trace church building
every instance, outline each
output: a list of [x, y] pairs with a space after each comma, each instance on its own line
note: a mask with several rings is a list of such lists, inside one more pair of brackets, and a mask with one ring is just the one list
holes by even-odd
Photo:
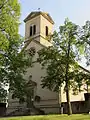
[[[35, 60], [36, 60], [38, 56], [38, 54], [37, 52], [43, 48], [43, 47], [47, 47], [53, 45], [47, 40], [47, 36], [53, 33], [53, 28], [54, 22], [50, 15], [48, 13], [39, 11], [33, 11], [35, 12], [31, 12], [24, 20], [25, 24], [25, 39], [26, 49], [24, 50], [28, 50], [33, 47], [33, 49], [34, 47], [36, 52], [34, 59]], [[36, 82], [37, 85], [36, 86], [34, 90], [34, 96], [38, 96], [40, 97], [40, 101], [38, 102], [34, 102], [35, 107], [39, 108], [45, 112], [45, 114], [50, 113], [59, 113], [60, 108], [59, 104], [59, 100], [60, 96], [59, 93], [53, 92], [45, 88], [43, 89], [41, 85], [41, 76], [45, 76], [46, 74], [46, 70], [42, 70], [41, 67], [42, 66], [38, 63], [35, 63], [33, 67], [32, 68], [28, 68], [26, 73], [24, 77], [27, 81], [28, 80], [30, 75], [32, 75], [32, 81]], [[25, 104], [20, 104], [19, 105], [18, 100], [12, 100], [10, 97], [9, 102], [8, 110], [7, 112], [9, 113], [13, 111], [17, 110], [17, 108], [24, 108], [25, 106]], [[72, 102], [75, 101], [84, 101], [84, 93], [82, 92], [75, 96], [70, 93], [70, 99]], [[63, 91], [63, 87], [61, 90], [61, 100], [64, 104], [66, 101], [66, 96], [64, 92]]]

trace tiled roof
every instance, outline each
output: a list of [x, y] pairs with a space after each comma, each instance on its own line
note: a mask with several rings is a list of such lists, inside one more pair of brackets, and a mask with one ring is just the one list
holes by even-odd
[[54, 24], [54, 22], [51, 17], [48, 13], [39, 11], [34, 11], [36, 12], [31, 12], [24, 20], [24, 22], [28, 22], [26, 21], [30, 20], [35, 17], [39, 15], [41, 15], [45, 18], [50, 22], [53, 24]]

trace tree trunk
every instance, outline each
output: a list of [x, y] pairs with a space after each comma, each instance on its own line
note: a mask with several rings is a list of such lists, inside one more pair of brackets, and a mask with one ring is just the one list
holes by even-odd
[[71, 115], [72, 114], [72, 110], [70, 101], [69, 88], [68, 82], [66, 82], [66, 93], [67, 105], [68, 115]]
[[27, 108], [31, 108], [32, 107], [31, 96], [27, 96], [27, 101], [26, 99], [27, 104]]
[[68, 111], [68, 115], [71, 115], [72, 114], [72, 110], [70, 101], [69, 88], [69, 80], [68, 75], [69, 69], [69, 65], [70, 51], [70, 33], [69, 33], [68, 46], [66, 54], [67, 61], [66, 62], [66, 72], [65, 76], [66, 88], [66, 93], [67, 105]]
[[71, 115], [72, 114], [72, 110], [70, 100], [69, 90], [69, 86], [68, 73], [68, 66], [65, 68], [67, 68], [66, 71], [66, 87], [65, 85], [66, 89], [66, 95], [67, 103], [68, 115]]
[[31, 109], [30, 111], [31, 107], [31, 97], [29, 96], [27, 96], [26, 101], [27, 106], [28, 110], [27, 113], [28, 115], [31, 114]]
[[87, 94], [89, 92], [88, 87], [88, 82], [87, 85]]
[[61, 85], [59, 88], [59, 102], [58, 100], [59, 104], [59, 113], [62, 114], [61, 107], [61, 101], [62, 103], [61, 98]]

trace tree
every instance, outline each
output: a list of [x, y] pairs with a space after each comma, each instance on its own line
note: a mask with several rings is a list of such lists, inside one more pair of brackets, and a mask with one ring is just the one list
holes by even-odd
[[20, 89], [19, 87], [20, 91], [19, 92], [17, 88], [15, 88], [12, 96], [13, 100], [14, 98], [18, 98], [19, 99], [19, 103], [24, 103], [25, 101], [27, 105], [27, 109], [28, 107], [29, 109], [33, 107], [34, 97], [34, 89], [37, 85], [38, 84], [30, 79], [32, 78], [30, 75], [29, 80], [25, 81], [24, 85], [23, 83]]
[[[81, 33], [80, 35], [79, 33], [79, 37], [80, 41], [79, 42], [81, 46], [82, 44], [82, 48], [84, 59], [86, 59], [86, 66], [89, 67], [90, 67], [90, 21], [86, 21], [85, 25], [81, 27], [81, 31], [80, 29]], [[87, 90], [88, 92], [88, 87], [90, 84], [90, 70], [88, 70], [84, 68], [86, 73], [85, 77], [84, 78], [87, 85]]]
[[[19, 93], [21, 89], [19, 89], [23, 87], [25, 83], [25, 78], [24, 80], [23, 75], [25, 72], [27, 67], [31, 66], [32, 60], [33, 54], [34, 56], [34, 51], [32, 50], [33, 52], [27, 56], [26, 53], [25, 49], [27, 45], [23, 48], [21, 52], [20, 51], [22, 47], [23, 40], [21, 36], [18, 33], [19, 24], [20, 10], [20, 5], [17, 0], [11, 1], [13, 0], [0, 0], [0, 98], [2, 102], [4, 98], [5, 99], [6, 99], [6, 95], [7, 93], [5, 89], [8, 84], [9, 86], [9, 91], [15, 92], [16, 88]], [[22, 91], [21, 92], [22, 94]]]
[[59, 88], [63, 86], [61, 85], [65, 85], [66, 96], [68, 108], [68, 115], [71, 115], [72, 113], [71, 105], [70, 103], [70, 99], [69, 90], [72, 88], [73, 91], [79, 91], [82, 84], [79, 83], [82, 83], [82, 79], [78, 79], [78, 81], [75, 76], [79, 76], [79, 70], [80, 68], [76, 60], [78, 58], [79, 52], [78, 53], [79, 48], [78, 41], [79, 41], [78, 36], [78, 32], [79, 26], [76, 25], [71, 22], [67, 19], [66, 19], [63, 26], [60, 26], [60, 30], [57, 34], [57, 32], [54, 32], [52, 40], [53, 46], [46, 48], [44, 48], [38, 52], [39, 56], [38, 60], [37, 61], [41, 63], [43, 68], [47, 69], [46, 70], [47, 75], [42, 77], [42, 86], [43, 88], [46, 87], [51, 90], [55, 91], [59, 91]]

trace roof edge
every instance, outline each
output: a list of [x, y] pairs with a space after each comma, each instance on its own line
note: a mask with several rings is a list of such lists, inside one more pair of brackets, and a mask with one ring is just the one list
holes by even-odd
[[[33, 16], [33, 17], [29, 18], [31, 14], [35, 13], [35, 12], [32, 12], [24, 19], [25, 24], [29, 20], [33, 19], [33, 18], [37, 17], [38, 15], [41, 15], [51, 23], [54, 24], [54, 21], [52, 20], [51, 16], [47, 13], [48, 17], [45, 16], [44, 13], [46, 14], [45, 12], [41, 12], [40, 10], [39, 12], [36, 12], [37, 13], [36, 16]], [[49, 18], [48, 18], [49, 17]], [[50, 18], [50, 19], [49, 19]]]

